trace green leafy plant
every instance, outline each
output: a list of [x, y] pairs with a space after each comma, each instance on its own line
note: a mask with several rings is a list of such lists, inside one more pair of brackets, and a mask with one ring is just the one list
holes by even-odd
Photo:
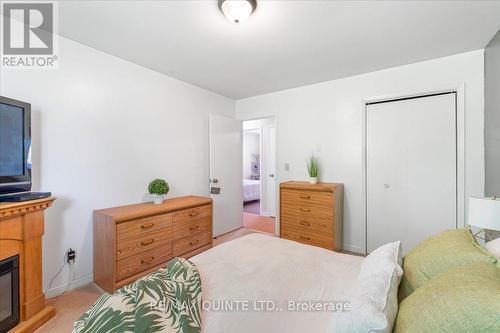
[[310, 177], [318, 177], [319, 170], [318, 163], [318, 159], [313, 156], [311, 156], [307, 164], [308, 172]]
[[156, 179], [149, 183], [148, 190], [150, 194], [159, 195], [163, 195], [167, 194], [169, 190], [169, 186], [167, 182], [165, 180], [161, 179]]

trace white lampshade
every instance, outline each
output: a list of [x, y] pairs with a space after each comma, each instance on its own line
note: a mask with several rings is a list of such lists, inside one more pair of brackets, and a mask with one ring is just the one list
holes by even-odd
[[468, 224], [472, 226], [484, 229], [500, 231], [500, 200], [489, 198], [475, 198], [471, 197], [469, 200], [469, 205]]

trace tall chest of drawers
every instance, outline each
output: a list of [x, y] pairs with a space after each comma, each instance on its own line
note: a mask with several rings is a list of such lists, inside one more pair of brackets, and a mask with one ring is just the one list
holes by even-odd
[[167, 200], [159, 205], [146, 203], [98, 210], [94, 211], [93, 239], [94, 243], [94, 282], [106, 291], [111, 292], [159, 268], [164, 267], [166, 262], [177, 256], [188, 258], [212, 247], [212, 199], [203, 197], [187, 196]]
[[336, 183], [324, 183], [312, 184], [305, 182], [292, 181], [280, 184], [280, 237], [287, 239], [332, 250], [342, 250], [343, 218], [343, 185]]

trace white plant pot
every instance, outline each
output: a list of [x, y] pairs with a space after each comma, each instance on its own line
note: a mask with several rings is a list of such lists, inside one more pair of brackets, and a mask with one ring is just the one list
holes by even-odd
[[163, 203], [164, 199], [164, 195], [160, 195], [152, 194], [151, 195], [153, 199], [153, 203], [158, 205]]
[[310, 177], [309, 179], [309, 183], [313, 184], [317, 184], [318, 182], [318, 177]]

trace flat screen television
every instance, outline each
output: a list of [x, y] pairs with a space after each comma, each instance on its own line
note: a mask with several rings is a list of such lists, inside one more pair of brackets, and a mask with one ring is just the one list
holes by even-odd
[[31, 189], [31, 157], [30, 159], [31, 137], [30, 129], [31, 123], [31, 105], [27, 103], [0, 96], [0, 195], [30, 191]]

